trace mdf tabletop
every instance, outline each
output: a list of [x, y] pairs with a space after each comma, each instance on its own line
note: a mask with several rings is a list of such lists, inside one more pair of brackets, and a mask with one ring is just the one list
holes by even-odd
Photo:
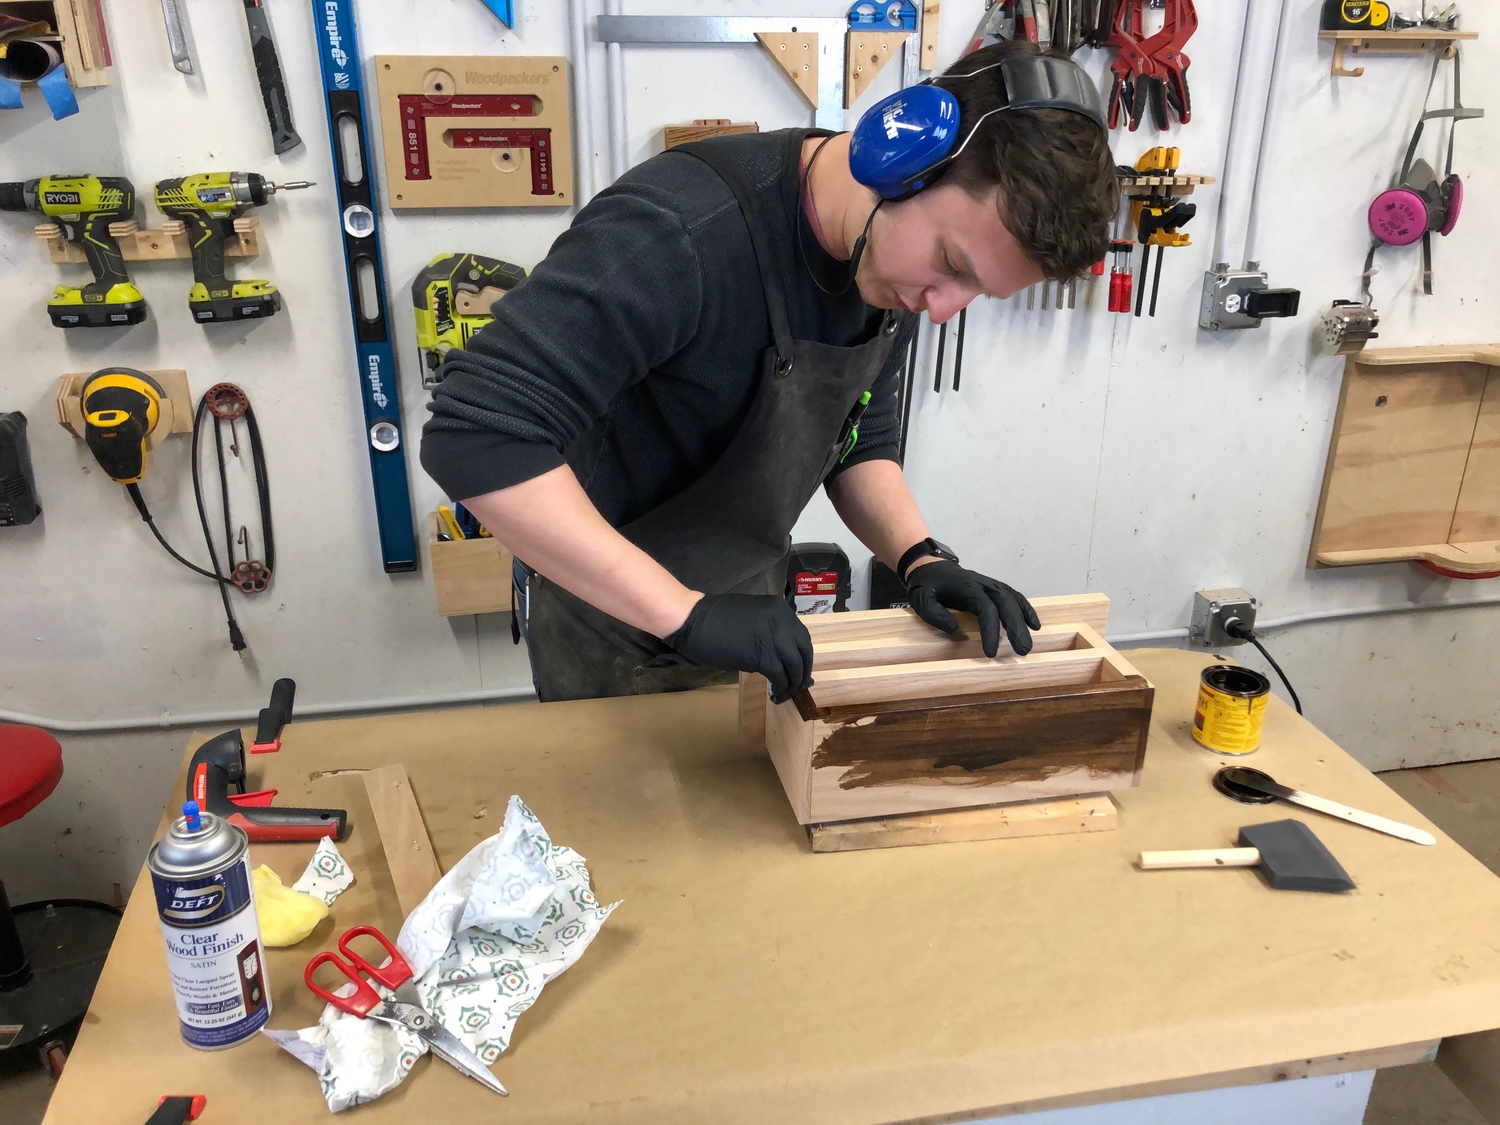
[[[360, 771], [403, 762], [443, 870], [498, 828], [510, 794], [520, 794], [554, 839], [586, 856], [600, 902], [623, 901], [579, 963], [547, 986], [493, 1069], [512, 1092], [506, 1103], [443, 1064], [425, 1060], [397, 1090], [350, 1113], [371, 1121], [505, 1118], [509, 1123], [814, 1121], [855, 1125], [969, 1118], [1394, 1065], [1425, 1058], [1442, 1038], [1500, 1026], [1500, 881], [1292, 709], [1272, 701], [1261, 749], [1245, 761], [1290, 785], [1435, 832], [1427, 848], [1297, 808], [1235, 804], [1209, 785], [1227, 759], [1201, 748], [1188, 733], [1203, 654], [1161, 650], [1130, 653], [1158, 692], [1141, 785], [1114, 794], [1121, 811], [1115, 831], [813, 855], [764, 750], [738, 741], [733, 689], [570, 703], [520, 705], [291, 724], [279, 753], [249, 759], [252, 787], [280, 788], [279, 804], [347, 807], [351, 833], [340, 846], [357, 879], [307, 941], [266, 958], [276, 1029], [311, 1026], [322, 1007], [302, 985], [303, 964], [351, 924], [373, 923], [394, 934], [402, 922]], [[327, 1113], [314, 1074], [263, 1036], [226, 1052], [198, 1053], [180, 1041], [148, 876], [142, 873], [46, 1122], [143, 1122], [162, 1093], [207, 1093], [213, 1123], [314, 1121]], [[1251, 869], [1142, 872], [1132, 862], [1141, 850], [1233, 847], [1240, 826], [1292, 816], [1307, 821], [1357, 884], [1345, 895], [1271, 891]], [[311, 857], [311, 844], [262, 844], [250, 851], [290, 883]]]

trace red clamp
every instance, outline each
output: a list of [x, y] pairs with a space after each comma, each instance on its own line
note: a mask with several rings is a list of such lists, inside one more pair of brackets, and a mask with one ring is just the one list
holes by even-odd
[[180, 1125], [197, 1119], [206, 1105], [206, 1095], [164, 1095], [159, 1099], [157, 1109], [148, 1120], [147, 1125]]
[[1118, 52], [1110, 67], [1114, 75], [1108, 110], [1109, 127], [1119, 127], [1122, 108], [1128, 117], [1130, 131], [1136, 131], [1149, 106], [1154, 125], [1163, 131], [1170, 126], [1169, 107], [1183, 124], [1191, 120], [1191, 103], [1186, 73], [1191, 61], [1181, 50], [1199, 26], [1193, 0], [1166, 0], [1164, 25], [1155, 35], [1142, 39], [1139, 34], [1144, 30], [1144, 0], [1115, 0], [1109, 43]]

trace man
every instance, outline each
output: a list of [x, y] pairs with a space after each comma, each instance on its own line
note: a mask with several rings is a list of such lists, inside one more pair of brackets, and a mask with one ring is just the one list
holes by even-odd
[[[736, 670], [765, 674], [778, 702], [809, 686], [814, 669], [809, 633], [782, 597], [790, 529], [819, 483], [854, 536], [905, 580], [915, 612], [940, 629], [957, 630], [951, 608], [977, 614], [985, 653], [996, 656], [1002, 625], [1015, 652], [1029, 652], [1037, 615], [1020, 593], [963, 565], [932, 537], [897, 463], [899, 371], [920, 312], [942, 324], [980, 294], [1003, 298], [1042, 280], [1075, 277], [1104, 257], [1120, 197], [1096, 94], [1070, 63], [1042, 60], [1030, 43], [1000, 43], [968, 55], [937, 81], [957, 116], [952, 162], [908, 198], [867, 188], [851, 172], [851, 135], [801, 129], [720, 139], [658, 155], [632, 170], [585, 207], [528, 279], [495, 305], [495, 321], [448, 358], [424, 433], [421, 461], [431, 476], [516, 554], [518, 604], [539, 697], [548, 700], [672, 690], [725, 680]], [[1080, 108], [1012, 108], [1002, 75], [1056, 77], [1061, 64]], [[902, 143], [898, 109], [872, 121], [871, 145]]]

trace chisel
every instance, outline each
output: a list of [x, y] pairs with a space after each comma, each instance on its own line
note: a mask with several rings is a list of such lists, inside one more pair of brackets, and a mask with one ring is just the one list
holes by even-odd
[[257, 76], [263, 96], [275, 154], [280, 155], [302, 143], [293, 125], [289, 101], [278, 55], [272, 35], [268, 17], [263, 7], [263, 0], [244, 0], [244, 7]]

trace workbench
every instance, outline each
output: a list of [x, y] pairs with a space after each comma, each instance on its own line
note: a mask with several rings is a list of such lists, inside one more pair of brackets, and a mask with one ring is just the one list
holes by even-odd
[[[278, 803], [347, 807], [352, 831], [340, 848], [358, 878], [307, 941], [267, 957], [275, 1028], [309, 1027], [322, 1007], [302, 985], [302, 966], [349, 925], [373, 922], [395, 935], [401, 920], [359, 770], [404, 762], [444, 870], [499, 827], [509, 795], [521, 794], [554, 838], [586, 856], [600, 902], [624, 901], [577, 965], [548, 985], [493, 1070], [512, 1092], [507, 1102], [429, 1058], [395, 1092], [350, 1113], [363, 1121], [642, 1122], [947, 1122], [1233, 1087], [1315, 1076], [1362, 1074], [1430, 1057], [1441, 1039], [1500, 1026], [1500, 881], [1287, 705], [1271, 702], [1262, 748], [1246, 761], [1288, 784], [1433, 831], [1439, 842], [1425, 848], [1299, 809], [1233, 803], [1209, 787], [1224, 759], [1198, 746], [1188, 732], [1203, 653], [1135, 650], [1130, 658], [1158, 689], [1141, 786], [1114, 794], [1122, 811], [1115, 831], [813, 855], [764, 751], [738, 741], [734, 689], [291, 724], [278, 754], [249, 758], [250, 787], [279, 787]], [[263, 1036], [226, 1052], [198, 1053], [180, 1042], [148, 876], [141, 874], [46, 1122], [143, 1122], [163, 1093], [207, 1093], [204, 1125], [318, 1121], [327, 1114], [314, 1074]], [[1359, 886], [1346, 896], [1270, 891], [1250, 869], [1142, 873], [1132, 866], [1141, 849], [1232, 847], [1239, 825], [1293, 816], [1307, 820]], [[311, 857], [311, 844], [252, 846], [252, 863], [268, 862], [289, 883]], [[1319, 1086], [1316, 1078], [1275, 1087], [1289, 1097]], [[182, 785], [163, 797], [175, 812]]]

